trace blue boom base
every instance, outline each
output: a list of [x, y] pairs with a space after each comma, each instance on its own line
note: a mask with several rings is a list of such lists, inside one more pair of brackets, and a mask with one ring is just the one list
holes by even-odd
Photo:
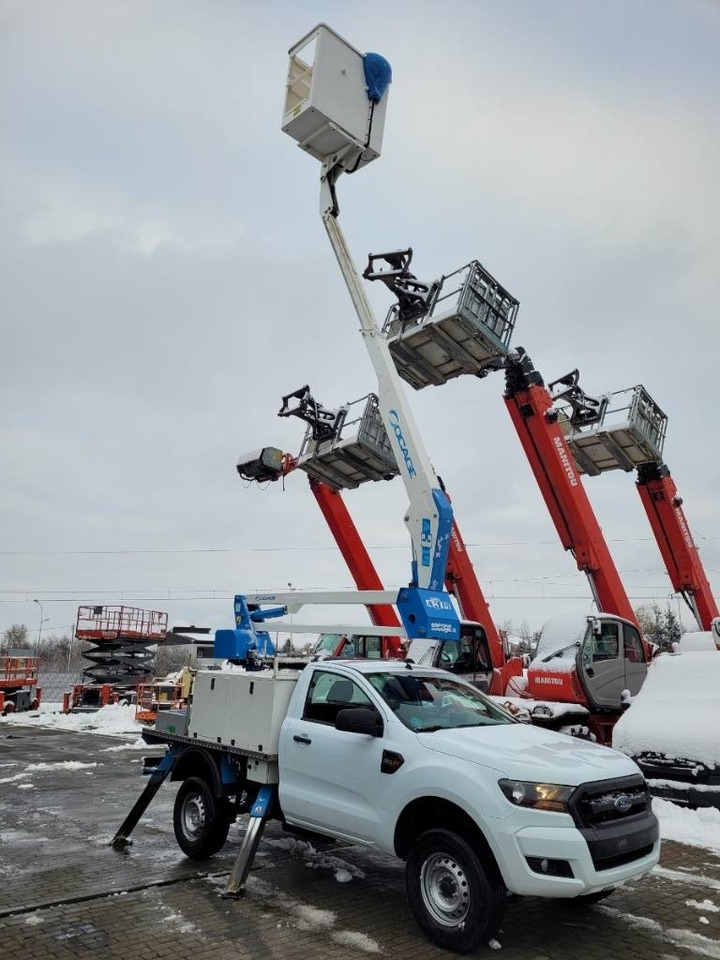
[[440, 590], [431, 590], [414, 587], [400, 589], [396, 602], [397, 608], [408, 636], [411, 639], [426, 638], [456, 640], [460, 638], [460, 621], [448, 594]]

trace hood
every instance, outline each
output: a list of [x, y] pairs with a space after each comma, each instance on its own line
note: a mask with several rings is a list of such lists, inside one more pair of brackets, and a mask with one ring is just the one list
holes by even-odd
[[460, 728], [418, 734], [419, 741], [426, 749], [480, 765], [493, 770], [503, 777], [534, 782], [552, 782], [575, 786], [585, 782], [626, 776], [639, 773], [638, 767], [632, 760], [607, 747], [529, 725], [519, 724]]

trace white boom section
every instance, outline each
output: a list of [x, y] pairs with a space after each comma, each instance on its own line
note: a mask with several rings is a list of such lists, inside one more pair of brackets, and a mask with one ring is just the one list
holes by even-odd
[[[359, 591], [349, 591], [296, 591], [266, 592], [243, 595], [248, 604], [263, 604], [274, 603], [286, 607], [289, 613], [296, 613], [304, 606], [310, 604], [335, 605], [344, 605], [348, 604], [363, 605], [394, 604], [397, 599], [397, 591], [374, 590]], [[399, 628], [391, 628], [389, 635], [396, 635]]]
[[376, 636], [389, 636], [407, 638], [407, 632], [403, 627], [377, 626], [370, 623], [360, 624], [340, 624], [332, 623], [312, 624], [293, 622], [281, 620], [269, 620], [254, 624], [256, 629], [273, 634], [277, 632], [320, 634], [333, 633], [345, 635]]
[[381, 333], [334, 211], [335, 204], [327, 175], [329, 171], [324, 164], [321, 191], [321, 216], [361, 326], [361, 332], [378, 380], [379, 407], [409, 499], [409, 505], [404, 520], [410, 534], [418, 587], [441, 591], [444, 586], [444, 569], [438, 574], [434, 560], [444, 545], [440, 540], [438, 510], [432, 490], [440, 490], [440, 484], [424, 447], [420, 433], [408, 404], [386, 340]]

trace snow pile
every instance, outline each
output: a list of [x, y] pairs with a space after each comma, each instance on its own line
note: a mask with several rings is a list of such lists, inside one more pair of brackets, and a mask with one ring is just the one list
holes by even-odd
[[712, 901], [708, 899], [702, 901], [698, 901], [691, 899], [685, 901], [685, 905], [704, 912], [715, 913], [720, 913], [720, 906], [718, 906]]
[[365, 934], [346, 930], [346, 931], [333, 932], [331, 935], [332, 940], [340, 945], [350, 947], [365, 952], [375, 954], [381, 952], [377, 943]]
[[310, 842], [291, 838], [266, 839], [263, 845], [274, 849], [287, 851], [294, 857], [304, 860], [304, 865], [313, 869], [327, 869], [333, 871], [336, 881], [342, 883], [348, 882], [353, 878], [364, 879], [365, 875], [362, 870], [336, 856], [318, 852]]
[[61, 769], [73, 771], [90, 768], [94, 768], [98, 766], [98, 762], [66, 761], [52, 762], [54, 763], [43, 762], [27, 764], [24, 769], [29, 772], [53, 770], [57, 770]]
[[284, 894], [267, 881], [252, 874], [248, 879], [247, 887], [249, 894], [264, 903], [280, 909], [286, 916], [289, 924], [300, 930], [316, 932], [328, 932], [332, 940], [339, 945], [346, 946], [370, 954], [376, 954], [381, 952], [380, 946], [372, 939], [364, 933], [357, 931], [333, 929], [337, 922], [337, 915], [334, 911], [317, 908]]
[[712, 632], [698, 632], [688, 632], [683, 635], [680, 640], [673, 644], [673, 649], [677, 652], [714, 652], [717, 650]]
[[110, 735], [138, 733], [143, 729], [141, 724], [135, 720], [135, 706], [131, 705], [112, 704], [105, 706], [94, 712], [84, 713], [48, 713], [38, 712], [9, 714], [5, 717], [0, 718], [0, 725], [10, 725], [33, 726], [67, 731], [88, 732]]
[[693, 810], [682, 807], [665, 800], [653, 798], [653, 809], [660, 822], [661, 838], [707, 849], [720, 855], [720, 810], [713, 808], [701, 808]]
[[[32, 773], [53, 770], [65, 770], [72, 771], [85, 770], [99, 766], [98, 762], [66, 761], [57, 761], [59, 762], [49, 763], [45, 762], [26, 764], [21, 772], [5, 778], [0, 778], [0, 784], [11, 783], [27, 779]], [[18, 783], [18, 789], [33, 789], [34, 785], [25, 783]]]
[[688, 652], [677, 655], [665, 654], [658, 656], [649, 667], [647, 676], [639, 693], [633, 700], [632, 705], [616, 724], [613, 733], [613, 747], [631, 756], [646, 752], [656, 752], [671, 759], [688, 759], [710, 765], [720, 765], [720, 702], [717, 697], [720, 686], [720, 656], [717, 652]]

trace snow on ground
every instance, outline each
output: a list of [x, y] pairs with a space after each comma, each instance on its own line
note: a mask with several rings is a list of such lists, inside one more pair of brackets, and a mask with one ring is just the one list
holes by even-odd
[[[24, 764], [22, 771], [7, 777], [0, 778], [0, 784], [17, 782], [28, 778], [35, 772], [39, 772], [51, 770], [65, 770], [75, 772], [82, 770], [86, 771], [99, 765], [97, 762], [67, 761], [60, 761], [53, 763], [45, 763], [45, 762], [29, 764]], [[33, 789], [35, 785], [24, 783], [18, 783], [18, 789]]]
[[350, 931], [339, 931], [331, 934], [332, 940], [340, 945], [350, 947], [369, 953], [379, 953], [380, 949], [377, 943], [363, 933]]
[[[139, 734], [143, 728], [141, 724], [135, 720], [135, 706], [131, 705], [112, 704], [103, 707], [96, 711], [84, 713], [70, 713], [38, 711], [13, 713], [0, 718], [0, 728], [4, 725], [32, 726], [69, 731], [87, 732], [110, 735], [128, 734], [132, 733]], [[141, 747], [146, 745], [140, 740]]]
[[633, 700], [631, 706], [615, 725], [613, 732], [613, 747], [632, 756], [646, 751], [657, 752], [669, 758], [687, 759], [713, 766], [720, 766], [720, 737], [717, 732], [720, 715], [717, 692], [720, 681], [720, 657], [716, 652], [687, 652], [676, 655], [664, 654], [657, 657], [650, 666], [641, 690]]
[[698, 901], [691, 899], [685, 901], [685, 905], [696, 909], [703, 912], [716, 913], [720, 912], [720, 906], [718, 906], [712, 901], [708, 899], [702, 901]]
[[686, 949], [695, 954], [715, 960], [720, 960], [720, 945], [717, 941], [687, 929], [665, 927], [658, 922], [645, 917], [633, 915], [607, 905], [599, 905], [596, 909], [600, 912], [618, 921], [625, 922], [632, 926], [646, 931], [650, 934], [656, 936], [662, 943]]
[[660, 820], [661, 838], [708, 849], [720, 856], [720, 810], [713, 808], [704, 808], [693, 810], [682, 807], [665, 800], [654, 798], [653, 809]]
[[317, 851], [310, 842], [289, 838], [265, 840], [265, 847], [283, 850], [304, 861], [305, 866], [315, 869], [328, 869], [333, 871], [336, 881], [342, 883], [348, 882], [354, 878], [364, 879], [365, 875], [363, 871], [338, 857]]
[[252, 874], [248, 879], [247, 888], [250, 895], [258, 898], [279, 908], [286, 917], [286, 922], [300, 930], [309, 931], [328, 931], [332, 940], [337, 944], [354, 948], [365, 953], [376, 954], [381, 952], [380, 946], [368, 936], [358, 931], [342, 930], [333, 929], [337, 922], [337, 915], [333, 911], [317, 908], [284, 894], [267, 881]]

